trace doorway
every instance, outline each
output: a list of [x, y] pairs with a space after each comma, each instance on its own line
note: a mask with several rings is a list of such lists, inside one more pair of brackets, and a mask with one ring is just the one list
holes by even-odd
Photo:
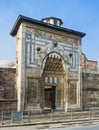
[[55, 96], [56, 98], [55, 93], [55, 86], [46, 87], [45, 85], [45, 108], [55, 109]]

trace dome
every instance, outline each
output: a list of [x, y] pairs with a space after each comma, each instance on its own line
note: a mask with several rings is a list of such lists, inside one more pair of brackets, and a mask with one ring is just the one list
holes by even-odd
[[16, 63], [14, 63], [10, 61], [0, 61], [0, 68], [13, 68], [15, 64]]

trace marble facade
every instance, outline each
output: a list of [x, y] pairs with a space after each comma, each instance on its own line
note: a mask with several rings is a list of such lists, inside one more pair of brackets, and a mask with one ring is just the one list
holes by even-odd
[[[68, 31], [60, 30], [56, 27], [49, 27], [51, 26], [44, 23], [45, 26], [42, 26], [42, 21], [41, 24], [30, 22], [28, 22], [24, 20], [24, 21], [20, 23], [21, 24], [17, 27], [17, 23], [14, 27], [14, 30], [12, 30], [11, 35], [17, 36], [16, 37], [16, 74], [17, 84], [16, 82], [17, 90], [17, 97], [18, 101], [17, 108], [18, 111], [26, 109], [30, 109], [34, 110], [39, 109], [43, 110], [48, 108], [50, 109], [61, 110], [65, 110], [67, 111], [72, 108], [73, 109], [82, 109], [82, 75], [81, 58], [82, 54], [81, 45], [81, 38], [86, 34], [75, 32], [75, 33], [71, 30], [72, 31], [68, 33]], [[50, 99], [49, 100], [47, 96], [45, 95], [48, 95]], [[21, 15], [19, 19], [22, 17]], [[17, 32], [16, 30], [16, 26], [17, 28]]]

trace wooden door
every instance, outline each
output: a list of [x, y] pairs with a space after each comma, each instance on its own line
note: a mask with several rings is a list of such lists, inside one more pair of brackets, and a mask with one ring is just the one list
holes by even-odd
[[51, 88], [47, 88], [49, 89], [45, 89], [45, 107], [47, 108], [51, 108], [52, 100], [51, 92]]

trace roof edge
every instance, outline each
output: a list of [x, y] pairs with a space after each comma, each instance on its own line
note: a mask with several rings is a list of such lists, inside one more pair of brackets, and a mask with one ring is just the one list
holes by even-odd
[[35, 19], [32, 19], [32, 18], [21, 15], [19, 15], [18, 18], [17, 18], [15, 23], [10, 33], [10, 35], [14, 37], [16, 34], [21, 23], [24, 22], [33, 23], [31, 24], [35, 23], [38, 24], [42, 26], [48, 27], [54, 29], [55, 29], [69, 33], [80, 36], [81, 38], [85, 36], [87, 34], [82, 32], [81, 32], [70, 29], [64, 28], [65, 27], [60, 27], [46, 23], [43, 22]]

